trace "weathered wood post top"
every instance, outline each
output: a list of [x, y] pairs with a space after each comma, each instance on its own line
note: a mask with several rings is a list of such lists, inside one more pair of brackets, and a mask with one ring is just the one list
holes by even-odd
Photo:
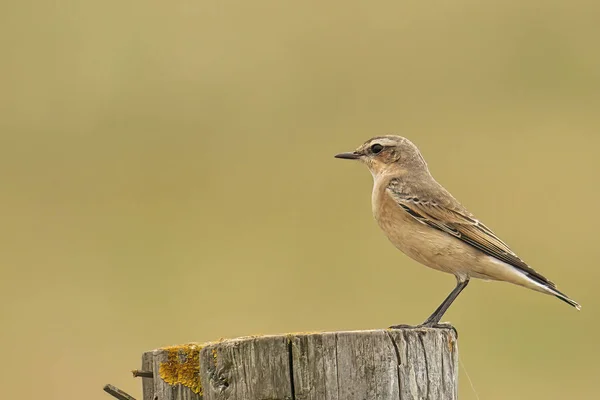
[[143, 384], [144, 400], [387, 400], [430, 399], [434, 400], [457, 399], [458, 354], [456, 330], [450, 328], [416, 328], [314, 333], [300, 333], [270, 336], [254, 336], [201, 344], [188, 344], [157, 349], [145, 353], [142, 358]]

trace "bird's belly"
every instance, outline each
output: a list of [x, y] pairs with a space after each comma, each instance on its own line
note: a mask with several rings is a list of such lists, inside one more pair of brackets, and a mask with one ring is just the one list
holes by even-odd
[[392, 200], [387, 197], [374, 212], [375, 217], [379, 225], [393, 245], [411, 258], [431, 268], [461, 276], [473, 276], [486, 279], [494, 279], [483, 274], [474, 274], [473, 267], [481, 264], [485, 255], [474, 248], [466, 244], [458, 239], [418, 221], [403, 210]]

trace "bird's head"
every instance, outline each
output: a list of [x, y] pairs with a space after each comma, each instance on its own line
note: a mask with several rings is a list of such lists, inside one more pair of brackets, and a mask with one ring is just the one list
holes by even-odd
[[402, 175], [408, 172], [415, 172], [428, 171], [426, 163], [417, 147], [410, 141], [404, 137], [392, 135], [386, 135], [372, 138], [368, 140], [352, 152], [342, 153], [335, 155], [336, 158], [358, 160], [366, 164], [374, 177], [387, 173]]

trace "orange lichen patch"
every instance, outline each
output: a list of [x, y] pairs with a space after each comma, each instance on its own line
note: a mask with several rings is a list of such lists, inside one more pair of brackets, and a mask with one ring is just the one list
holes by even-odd
[[450, 353], [454, 352], [453, 351], [454, 345], [454, 341], [452, 337], [453, 336], [448, 336], [448, 348]]
[[199, 366], [200, 368], [199, 357], [200, 351], [204, 346], [195, 344], [188, 344], [186, 345], [166, 347], [161, 349], [167, 352], [167, 361], [160, 364], [159, 371], [161, 377], [167, 384], [174, 385], [180, 384], [189, 388], [195, 393], [202, 395], [202, 388], [199, 375]]

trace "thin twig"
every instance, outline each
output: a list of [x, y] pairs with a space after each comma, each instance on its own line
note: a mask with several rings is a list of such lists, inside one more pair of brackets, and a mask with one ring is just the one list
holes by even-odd
[[102, 389], [106, 392], [114, 397], [119, 400], [134, 400], [136, 399], [125, 392], [112, 385], [108, 384]]

